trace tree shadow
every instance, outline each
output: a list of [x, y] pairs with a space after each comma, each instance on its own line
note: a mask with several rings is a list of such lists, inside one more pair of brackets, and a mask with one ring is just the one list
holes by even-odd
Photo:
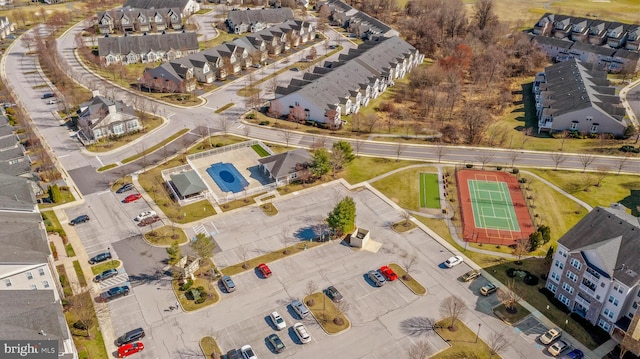
[[400, 328], [401, 332], [407, 335], [412, 337], [425, 336], [432, 335], [436, 328], [433, 320], [427, 317], [413, 317], [403, 320], [400, 324]]

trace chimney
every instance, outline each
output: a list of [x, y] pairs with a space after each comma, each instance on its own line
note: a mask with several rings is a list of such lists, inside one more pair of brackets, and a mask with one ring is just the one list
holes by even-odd
[[93, 90], [92, 91], [92, 97], [96, 97], [100, 96], [99, 90], [97, 89]]
[[116, 113], [116, 106], [114, 101], [113, 103], [108, 106], [108, 111], [109, 115], [114, 116]]

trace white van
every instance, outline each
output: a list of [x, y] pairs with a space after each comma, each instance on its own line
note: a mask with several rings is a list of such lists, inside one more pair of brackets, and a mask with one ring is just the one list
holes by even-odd
[[58, 103], [58, 99], [54, 98], [50, 98], [47, 103], [48, 105], [49, 103], [49, 105]]

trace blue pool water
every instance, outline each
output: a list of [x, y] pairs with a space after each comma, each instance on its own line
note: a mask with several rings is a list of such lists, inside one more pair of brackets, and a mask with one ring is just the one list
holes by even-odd
[[248, 184], [246, 180], [232, 164], [219, 162], [211, 165], [206, 171], [222, 191], [237, 193], [243, 191]]

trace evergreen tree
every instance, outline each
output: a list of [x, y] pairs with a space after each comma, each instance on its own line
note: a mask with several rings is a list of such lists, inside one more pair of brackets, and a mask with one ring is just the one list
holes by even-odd
[[355, 203], [351, 197], [346, 197], [341, 200], [329, 214], [327, 220], [328, 225], [340, 235], [352, 232], [355, 228], [356, 207]]

